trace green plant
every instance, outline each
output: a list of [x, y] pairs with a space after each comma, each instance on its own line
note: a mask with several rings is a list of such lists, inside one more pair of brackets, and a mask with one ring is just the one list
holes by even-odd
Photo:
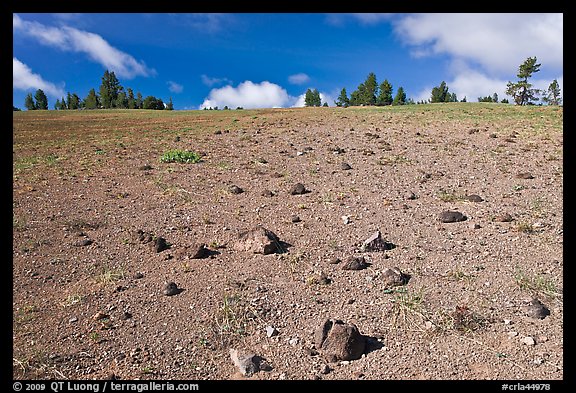
[[108, 266], [105, 266], [100, 274], [96, 278], [96, 282], [101, 283], [99, 284], [105, 285], [112, 284], [121, 279], [125, 277], [124, 271], [119, 268], [112, 268]]
[[171, 150], [166, 152], [161, 156], [160, 161], [166, 163], [176, 162], [179, 163], [198, 163], [201, 159], [201, 154], [191, 151], [175, 150]]
[[458, 196], [455, 192], [451, 191], [439, 190], [436, 194], [438, 198], [444, 202], [453, 202], [461, 200], [462, 198]]
[[557, 298], [561, 297], [561, 293], [558, 290], [555, 283], [549, 278], [541, 275], [537, 275], [531, 276], [529, 275], [521, 269], [517, 267], [515, 273], [514, 278], [517, 285], [522, 289], [531, 291], [535, 293], [547, 296], [551, 298]]
[[68, 295], [67, 299], [65, 301], [62, 305], [64, 308], [73, 306], [82, 302], [83, 298], [81, 295], [77, 294], [70, 294], [72, 295]]
[[524, 233], [529, 234], [535, 233], [535, 230], [532, 224], [525, 222], [518, 222], [515, 228], [516, 228], [516, 231]]
[[415, 317], [421, 317], [423, 320], [427, 318], [420, 312], [423, 308], [424, 292], [424, 288], [421, 288], [417, 291], [412, 291], [406, 288], [396, 288], [391, 292], [395, 295], [391, 301], [393, 303], [392, 312], [392, 325], [397, 326], [401, 324], [405, 325], [409, 323], [413, 325], [421, 328], [422, 324], [415, 321]]

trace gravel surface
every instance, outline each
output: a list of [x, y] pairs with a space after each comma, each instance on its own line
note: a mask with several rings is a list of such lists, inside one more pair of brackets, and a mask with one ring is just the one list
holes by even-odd
[[[84, 111], [14, 112], [13, 126], [13, 377], [19, 379], [139, 379], [362, 380], [563, 379], [563, 108], [458, 103], [379, 108], [318, 108], [218, 111]], [[323, 326], [342, 326], [362, 337], [347, 361], [325, 355], [315, 337]], [[176, 149], [195, 151], [203, 156], [198, 163], [161, 163], [162, 153]]]

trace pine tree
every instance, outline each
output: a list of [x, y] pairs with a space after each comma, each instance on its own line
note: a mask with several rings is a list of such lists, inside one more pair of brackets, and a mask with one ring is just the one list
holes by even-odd
[[48, 110], [48, 101], [47, 97], [43, 91], [42, 89], [38, 89], [35, 94], [34, 99], [35, 97], [35, 108], [38, 109], [44, 110]]
[[110, 72], [106, 70], [102, 78], [102, 83], [99, 90], [100, 94], [100, 98], [101, 104], [104, 108], [113, 108], [117, 102], [118, 95], [120, 91], [121, 87], [120, 83], [116, 77], [114, 71]]
[[347, 98], [347, 93], [346, 88], [342, 88], [340, 94], [335, 102], [334, 102], [337, 107], [347, 107], [350, 105], [350, 101], [348, 97]]
[[365, 105], [371, 106], [376, 105], [376, 98], [378, 91], [378, 87], [376, 79], [376, 76], [373, 72], [369, 73], [365, 82], [364, 83], [364, 89], [363, 93], [361, 97], [362, 103]]
[[542, 99], [545, 102], [549, 105], [560, 105], [562, 101], [560, 94], [561, 89], [560, 88], [557, 80], [555, 79], [554, 79], [549, 86], [547, 91]]
[[[172, 98], [171, 96], [169, 99], [169, 101], [166, 107], [166, 110], [174, 110]], [[225, 107], [225, 109], [228, 109], [228, 107]]]
[[442, 81], [440, 85], [440, 86], [435, 87], [432, 89], [431, 96], [431, 103], [438, 103], [449, 102], [450, 96], [449, 97], [448, 87], [445, 81]]
[[134, 97], [134, 93], [132, 89], [131, 88], [127, 88], [128, 95], [127, 99], [127, 103], [128, 109], [135, 109], [136, 107], [136, 102]]
[[61, 109], [60, 106], [61, 104], [59, 99], [57, 99], [54, 105], [54, 109], [57, 110]]
[[86, 97], [84, 101], [84, 105], [85, 109], [98, 109], [100, 105], [99, 99], [97, 95], [96, 94], [95, 89], [92, 88], [89, 92], [87, 97]]
[[507, 84], [506, 94], [512, 97], [517, 105], [527, 105], [533, 101], [537, 101], [540, 99], [536, 96], [540, 94], [540, 90], [532, 88], [532, 84], [528, 83], [528, 79], [535, 73], [538, 72], [541, 65], [536, 63], [537, 59], [536, 57], [530, 57], [525, 60], [525, 62], [519, 66], [519, 70], [517, 76], [520, 80], [513, 84], [510, 80]]
[[402, 105], [406, 104], [406, 95], [404, 91], [403, 87], [399, 87], [397, 91], [397, 93], [393, 101], [392, 105]]
[[143, 98], [141, 93], [139, 92], [137, 92], [137, 94], [135, 104], [135, 108], [138, 109], [143, 109]]
[[379, 88], [379, 93], [376, 104], [381, 106], [386, 105], [391, 105], [393, 101], [392, 90], [392, 85], [387, 81], [389, 80], [384, 80], [381, 84]]

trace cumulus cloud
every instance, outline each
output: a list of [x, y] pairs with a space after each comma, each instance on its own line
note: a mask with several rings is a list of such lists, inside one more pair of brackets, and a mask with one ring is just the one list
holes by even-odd
[[77, 52], [84, 53], [93, 61], [100, 64], [107, 69], [114, 72], [117, 76], [130, 79], [139, 76], [146, 76], [155, 75], [156, 71], [147, 67], [145, 63], [137, 60], [130, 55], [119, 50], [111, 45], [99, 35], [67, 26], [57, 27], [46, 26], [38, 22], [25, 21], [14, 13], [13, 18], [13, 29], [14, 33], [21, 33], [29, 36], [35, 39], [40, 43], [44, 45], [54, 47], [62, 51]]
[[406, 44], [412, 46], [412, 54], [417, 57], [439, 54], [447, 54], [456, 59], [462, 59], [473, 64], [477, 64], [490, 73], [509, 74], [515, 75], [518, 67], [526, 58], [536, 56], [539, 62], [548, 66], [561, 69], [563, 61], [563, 14], [557, 14], [517, 13], [519, 14], [497, 13], [467, 13], [463, 14], [453, 13], [446, 14], [434, 13], [414, 14], [394, 19], [393, 24], [397, 36]]
[[230, 84], [233, 82], [227, 78], [222, 78], [210, 77], [202, 73], [201, 77], [202, 83], [209, 87], [226, 83]]
[[242, 107], [246, 109], [284, 107], [289, 106], [296, 99], [290, 96], [285, 89], [276, 84], [265, 81], [259, 83], [255, 83], [251, 81], [246, 81], [234, 88], [230, 85], [220, 88], [216, 88], [211, 90], [208, 96], [200, 106], [200, 109], [212, 107], [217, 107], [222, 108], [226, 106], [233, 109], [237, 107]]
[[59, 87], [53, 83], [44, 80], [39, 74], [33, 73], [31, 69], [25, 64], [13, 57], [13, 89], [25, 90], [36, 90], [40, 89], [43, 90], [45, 94], [55, 97], [61, 97], [65, 95], [63, 87]]
[[181, 93], [183, 90], [183, 86], [177, 83], [172, 81], [169, 81], [167, 82], [169, 90], [170, 91], [174, 93]]
[[307, 74], [303, 73], [296, 73], [298, 74], [290, 75], [288, 78], [289, 82], [293, 84], [299, 85], [304, 84], [310, 81], [310, 77]]

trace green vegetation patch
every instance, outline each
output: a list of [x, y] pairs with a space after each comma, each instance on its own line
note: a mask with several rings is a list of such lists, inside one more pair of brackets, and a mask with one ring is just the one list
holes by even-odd
[[191, 151], [175, 150], [171, 150], [164, 153], [160, 159], [161, 162], [169, 163], [173, 162], [182, 163], [198, 163], [201, 159], [201, 154]]

